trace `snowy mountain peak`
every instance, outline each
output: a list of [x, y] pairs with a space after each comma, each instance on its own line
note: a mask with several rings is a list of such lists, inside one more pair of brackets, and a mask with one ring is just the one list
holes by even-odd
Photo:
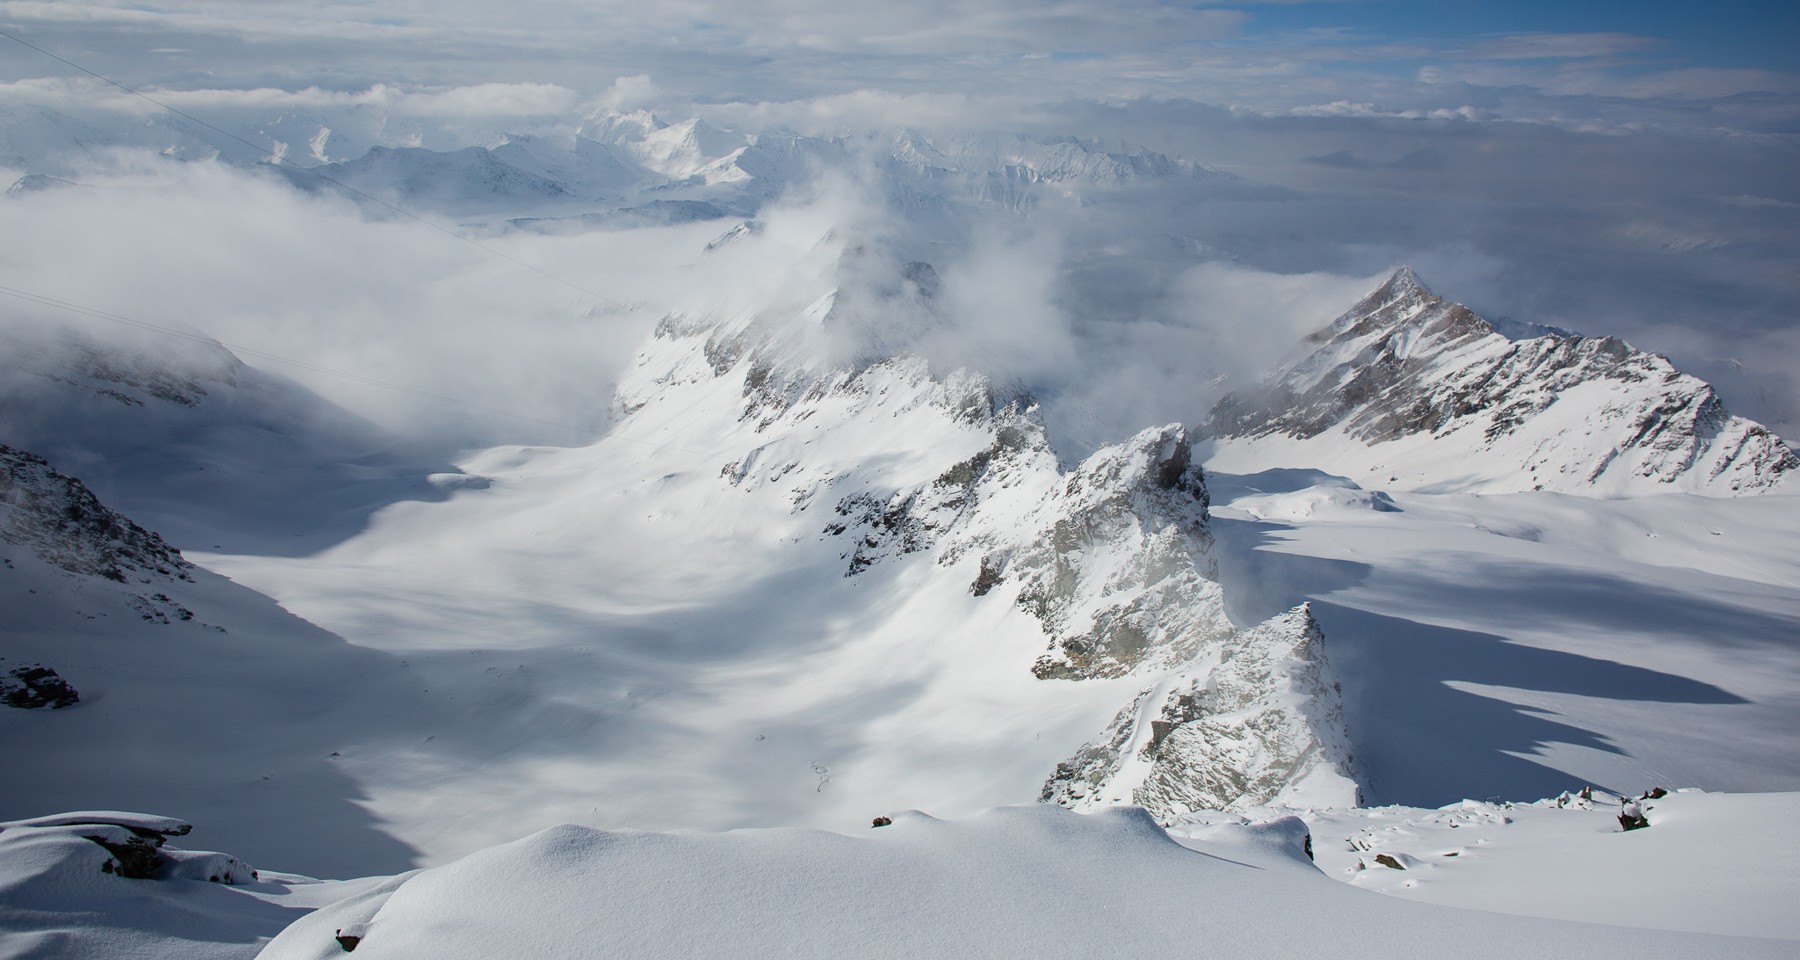
[[1500, 492], [1540, 489], [1604, 495], [1681, 491], [1726, 496], [1771, 490], [1800, 465], [1792, 450], [1764, 426], [1729, 414], [1709, 384], [1675, 370], [1666, 359], [1614, 338], [1551, 333], [1512, 341], [1472, 310], [1431, 293], [1411, 270], [1402, 268], [1338, 319], [1304, 341], [1311, 352], [1266, 378], [1257, 388], [1228, 395], [1211, 410], [1206, 426], [1225, 441], [1220, 462], [1230, 471], [1303, 464], [1333, 470], [1379, 486], [1398, 484], [1416, 489]]
[[1388, 280], [1327, 327], [1309, 336], [1308, 343], [1333, 343], [1365, 349], [1372, 338], [1386, 337], [1383, 347], [1400, 355], [1409, 354], [1421, 341], [1428, 345], [1479, 338], [1495, 333], [1493, 326], [1462, 304], [1450, 302], [1432, 292], [1409, 267], [1401, 266]]
[[668, 126], [647, 110], [637, 110], [625, 113], [607, 112], [592, 115], [577, 131], [577, 137], [608, 144], [640, 140]]
[[1430, 298], [1436, 296], [1409, 265], [1400, 265], [1386, 282], [1365, 300], [1364, 305], [1372, 300], [1384, 303], [1411, 297]]

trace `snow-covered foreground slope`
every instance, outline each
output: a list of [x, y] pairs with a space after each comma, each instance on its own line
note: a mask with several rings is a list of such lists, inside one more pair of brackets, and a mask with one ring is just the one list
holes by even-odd
[[111, 811], [83, 811], [0, 824], [0, 955], [8, 958], [79, 957], [154, 960], [222, 960], [253, 957], [270, 938], [307, 913], [384, 883], [383, 878], [330, 882], [259, 870], [230, 855], [187, 848], [190, 824], [170, 818]]
[[1046, 957], [1204, 955], [1270, 958], [1332, 956], [1352, 958], [1684, 955], [1698, 957], [1788, 956], [1794, 942], [1641, 930], [1419, 905], [1365, 893], [1330, 880], [1307, 861], [1293, 820], [1233, 831], [1189, 850], [1174, 842], [1141, 810], [1129, 808], [1079, 816], [1046, 806], [996, 808], [958, 821], [902, 812], [888, 826], [853, 836], [823, 832], [755, 830], [716, 834], [608, 832], [564, 825], [479, 853], [319, 911], [295, 923], [261, 953], [266, 960], [341, 956], [340, 936], [356, 937], [357, 956], [443, 960], [503, 956], [762, 957]]
[[[1800, 898], [1800, 849], [1786, 835], [1797, 809], [1795, 793], [1717, 794], [1685, 790], [1622, 799], [1644, 815], [1648, 828], [1621, 831], [1621, 799], [1591, 790], [1527, 804], [1466, 801], [1439, 809], [1393, 807], [1307, 812], [1318, 869], [1335, 879], [1411, 901], [1595, 923], [1800, 940], [1800, 916], [1779, 907]], [[1236, 824], [1241, 818], [1201, 816], [1170, 828], [1177, 838], [1207, 839], [1206, 818]]]
[[1439, 957], [1528, 955], [1746, 957], [1790, 955], [1800, 926], [1781, 906], [1800, 893], [1800, 794], [1727, 795], [1684, 791], [1632, 802], [1650, 826], [1621, 832], [1615, 797], [1566, 796], [1527, 805], [1468, 802], [1437, 810], [1395, 807], [1307, 812], [1305, 821], [1279, 811], [1192, 814], [1164, 832], [1140, 809], [1119, 807], [1080, 817], [1047, 805], [997, 808], [952, 821], [899, 811], [884, 826], [847, 833], [760, 829], [724, 833], [613, 831], [561, 825], [424, 871], [346, 881], [317, 881], [192, 848], [186, 822], [137, 814], [81, 811], [0, 825], [0, 955], [165, 958], [327, 958], [353, 952], [374, 957], [611, 956], [1135, 956], [1204, 948], [1223, 956]]
[[[1607, 924], [1800, 940], [1800, 916], [1777, 907], [1800, 898], [1800, 848], [1781, 837], [1795, 813], [1796, 793], [1712, 794], [1684, 790], [1653, 798], [1624, 798], [1650, 822], [1647, 829], [1620, 831], [1620, 802], [1591, 790], [1587, 800], [1574, 793], [1533, 803], [1457, 803], [1438, 812], [1394, 807], [1308, 814], [1320, 870], [1336, 879], [1412, 901]], [[1376, 860], [1382, 853], [1394, 858], [1400, 871]]]
[[1223, 398], [1208, 416], [1207, 430], [1222, 439], [1213, 459], [1217, 469], [1243, 474], [1276, 467], [1316, 468], [1351, 476], [1366, 485], [1425, 491], [1501, 493], [1540, 490], [1619, 496], [1677, 491], [1722, 496], [1759, 493], [1779, 487], [1800, 465], [1792, 450], [1764, 426], [1729, 414], [1709, 384], [1677, 372], [1666, 360], [1613, 338], [1552, 333], [1512, 341], [1467, 308], [1435, 295], [1404, 268], [1328, 327], [1307, 338], [1310, 353], [1255, 386]]

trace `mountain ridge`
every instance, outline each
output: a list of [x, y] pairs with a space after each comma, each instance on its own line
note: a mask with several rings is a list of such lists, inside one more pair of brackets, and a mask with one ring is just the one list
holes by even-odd
[[1751, 494], [1778, 488], [1800, 465], [1792, 450], [1766, 427], [1730, 414], [1709, 384], [1675, 370], [1668, 360], [1615, 338], [1550, 333], [1513, 341], [1473, 310], [1434, 294], [1410, 268], [1402, 267], [1372, 293], [1303, 342], [1310, 352], [1265, 377], [1255, 388], [1226, 395], [1206, 414], [1205, 431], [1221, 440], [1222, 454], [1229, 463], [1295, 466], [1305, 457], [1325, 458], [1313, 465], [1419, 489], [1492, 491], [1549, 490], [1605, 496], [1679, 490], [1716, 496]]

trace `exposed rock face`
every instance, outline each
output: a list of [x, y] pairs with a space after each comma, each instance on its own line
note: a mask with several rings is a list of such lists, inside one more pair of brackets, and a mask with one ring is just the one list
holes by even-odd
[[73, 573], [96, 576], [123, 583], [133, 581], [147, 584], [158, 578], [191, 579], [187, 571], [193, 566], [154, 533], [104, 506], [79, 480], [56, 472], [38, 455], [0, 444], [0, 539], [30, 548], [44, 561]]
[[1183, 428], [1172, 425], [1146, 430], [1123, 443], [1103, 448], [1067, 475], [1046, 508], [1048, 522], [1013, 554], [1010, 566], [1020, 584], [1017, 602], [1036, 618], [1054, 642], [1032, 669], [1039, 678], [1116, 677], [1140, 668], [1167, 669], [1192, 658], [1203, 647], [1233, 633], [1225, 615], [1206, 517], [1207, 493]]
[[1294, 439], [1331, 447], [1328, 466], [1419, 486], [1499, 492], [1536, 489], [1605, 494], [1683, 491], [1720, 496], [1771, 490], [1800, 466], [1794, 452], [1764, 426], [1729, 414], [1709, 385], [1675, 370], [1665, 358], [1635, 349], [1620, 339], [1554, 333], [1511, 341], [1471, 310], [1434, 294], [1405, 268], [1327, 328], [1307, 338], [1313, 352], [1249, 390], [1226, 396], [1211, 410], [1206, 427], [1215, 436], [1256, 441], [1271, 451]]
[[1349, 806], [1358, 802], [1353, 757], [1346, 735], [1341, 700], [1326, 657], [1323, 632], [1304, 605], [1201, 651], [1138, 697], [1045, 783], [1042, 800], [1079, 808], [1122, 802], [1139, 803], [1160, 817], [1273, 803]]

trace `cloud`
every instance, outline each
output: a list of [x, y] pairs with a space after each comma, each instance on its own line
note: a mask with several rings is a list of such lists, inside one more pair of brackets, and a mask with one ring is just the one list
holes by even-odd
[[1477, 42], [1461, 53], [1463, 57], [1474, 59], [1510, 60], [1577, 59], [1597, 58], [1652, 51], [1666, 46], [1666, 41], [1655, 38], [1622, 33], [1523, 33]]
[[[431, 437], [448, 447], [505, 441], [570, 442], [606, 429], [613, 381], [658, 315], [654, 309], [623, 309], [677, 285], [673, 276], [703, 243], [708, 227], [559, 238], [507, 235], [482, 242], [578, 284], [601, 288], [616, 303], [598, 302], [538, 274], [410, 221], [372, 222], [343, 202], [301, 195], [277, 179], [213, 164], [126, 160], [89, 169], [80, 177], [83, 188], [39, 191], [0, 201], [0, 233], [34, 240], [0, 248], [0, 273], [31, 292], [169, 327], [196, 330], [230, 344], [350, 375], [343, 378], [246, 354], [248, 362], [292, 377], [361, 414], [417, 437]], [[69, 316], [8, 301], [0, 306], [0, 325], [35, 318], [63, 323]], [[354, 377], [463, 400], [482, 411], [376, 387]], [[87, 321], [101, 335], [119, 336], [122, 331]]]
[[[321, 124], [332, 129], [322, 152], [343, 160], [379, 143], [450, 149], [518, 133], [568, 136], [592, 110], [650, 108], [673, 120], [697, 114], [726, 129], [849, 137], [909, 126], [947, 136], [985, 130], [1124, 139], [1203, 161], [1246, 178], [1234, 186], [1178, 187], [1052, 202], [979, 232], [966, 222], [944, 226], [957, 248], [932, 254], [960, 311], [997, 317], [991, 328], [934, 345], [948, 358], [977, 348], [1000, 356], [1061, 397], [1076, 397], [1111, 429], [1151, 410], [1176, 420], [1206, 392], [1158, 369], [1206, 343], [1170, 304], [1225, 283], [1223, 274], [1180, 280], [1199, 263], [1276, 289], [1289, 277], [1312, 277], [1332, 297], [1401, 261], [1415, 264], [1444, 292], [1486, 312], [1624, 336], [1696, 363], [1794, 325], [1800, 228], [1792, 219], [1800, 76], [1791, 71], [1693, 65], [1679, 37], [1661, 46], [1637, 32], [1538, 33], [1422, 39], [1376, 33], [1351, 5], [1311, 20], [1348, 26], [1283, 28], [1260, 5], [934, 0], [916, 4], [782, 0], [749, 6], [681, 0], [665, 4], [384, 0], [380, 3], [41, 3], [0, 0], [0, 15], [26, 36], [253, 140], [280, 139], [302, 158]], [[105, 133], [122, 113], [150, 119], [153, 107], [89, 79], [36, 76], [68, 70], [25, 52], [0, 86], [0, 121], [47, 104]], [[788, 213], [796, 225], [838, 215], [879, 234], [878, 188], [854, 177]], [[1100, 357], [1157, 387], [1150, 398], [1099, 400], [1109, 380], [1080, 372]], [[335, 238], [336, 213], [268, 205], [298, 236]], [[504, 238], [548, 258], [612, 255], [599, 238], [562, 242]], [[467, 262], [394, 263], [443, 297]], [[746, 284], [813, 281], [779, 270], [775, 247], [752, 246], [768, 257], [735, 278]], [[1800, 360], [1777, 338], [1744, 362], [1765, 371]], [[24, 164], [33, 143], [8, 126], [0, 163]], [[1010, 278], [1016, 304], [980, 282], [980, 273]], [[191, 136], [182, 155], [207, 155]]]
[[581, 99], [575, 91], [558, 85], [535, 83], [491, 83], [439, 88], [415, 88], [378, 84], [356, 91], [329, 90], [314, 86], [293, 90], [270, 87], [177, 89], [149, 88], [139, 91], [158, 102], [154, 103], [90, 77], [37, 78], [0, 83], [0, 100], [35, 102], [70, 110], [95, 109], [155, 116], [164, 111], [160, 104], [186, 111], [229, 110], [265, 113], [270, 111], [374, 108], [396, 114], [429, 117], [523, 117], [567, 114]]
[[376, 6], [338, 2], [272, 6], [192, 0], [180, 3], [130, 4], [9, 0], [0, 3], [0, 17], [22, 22], [122, 28], [170, 34], [207, 34], [263, 42], [314, 40], [420, 45], [477, 37], [522, 48], [555, 48], [610, 37], [649, 43], [678, 31], [691, 48], [746, 47], [766, 52], [793, 48], [832, 51], [872, 51], [940, 54], [1072, 50], [1137, 49], [1234, 35], [1247, 17], [1239, 11], [1166, 4], [1150, 0], [1059, 0], [1049, 4], [1024, 0], [922, 0], [907, 5], [850, 0], [773, 0], [755, 5], [677, 0], [652, 5], [614, 0], [574, 3], [525, 0], [502, 7], [476, 2], [387, 2]]

